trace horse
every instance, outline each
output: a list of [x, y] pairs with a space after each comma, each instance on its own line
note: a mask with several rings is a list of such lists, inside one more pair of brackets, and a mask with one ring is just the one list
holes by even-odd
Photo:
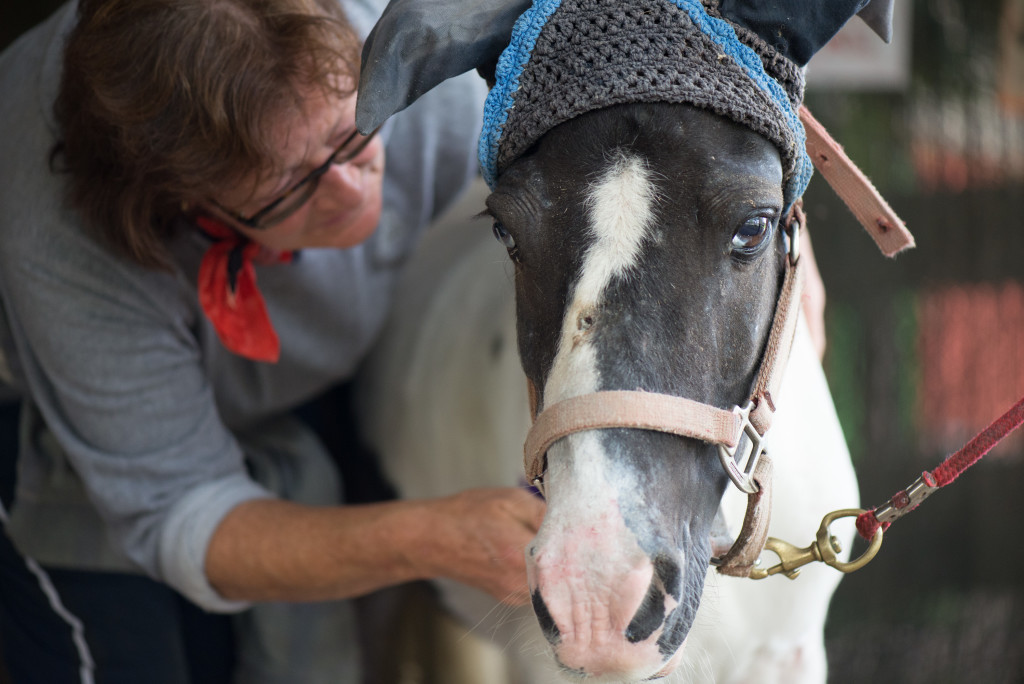
[[[786, 146], [720, 112], [687, 102], [629, 101], [594, 107], [557, 121], [493, 170], [484, 209], [504, 256], [478, 243], [482, 228], [430, 235], [397, 295], [396, 311], [360, 382], [364, 435], [402, 496], [437, 496], [468, 487], [519, 484], [522, 446], [535, 416], [572, 399], [616, 392], [680, 397], [724, 412], [747, 403], [765, 357], [789, 263], [796, 263], [799, 221], [792, 221], [791, 163], [779, 151]], [[445, 601], [469, 625], [505, 644], [520, 640], [529, 683], [563, 678], [632, 682], [672, 676], [674, 681], [823, 682], [827, 671], [823, 635], [828, 604], [841, 576], [829, 567], [807, 567], [796, 583], [773, 577], [762, 583], [718, 575], [710, 567], [719, 520], [735, 528], [744, 517], [744, 497], [727, 494], [730, 480], [752, 487], [712, 440], [640, 427], [602, 424], [557, 435], [527, 463], [548, 504], [544, 522], [526, 552], [534, 621], [525, 624], [466, 587], [445, 586]], [[779, 388], [767, 399], [776, 413], [763, 446], [774, 455], [772, 534], [787, 538], [808, 537], [823, 512], [858, 505], [856, 480], [825, 378], [804, 322], [797, 320], [791, 355]], [[853, 527], [834, 533], [849, 548]], [[554, 658], [535, 657], [542, 644]]]
[[[462, 221], [428, 236], [398, 292], [395, 312], [361, 379], [364, 434], [403, 497], [437, 496], [476, 486], [514, 486], [522, 480], [522, 446], [531, 422], [523, 366], [549, 401], [602, 388], [642, 388], [728, 405], [742, 399], [753, 378], [775, 306], [785, 240], [774, 222], [759, 220], [763, 206], [780, 205], [778, 155], [758, 137], [723, 119], [685, 105], [626, 105], [582, 116], [550, 132], [532, 156], [511, 167], [486, 203], [502, 242], [498, 244], [479, 221]], [[528, 655], [549, 640], [565, 667], [633, 681], [657, 674], [686, 638], [682, 673], [703, 681], [824, 681], [824, 623], [828, 602], [842, 576], [827, 567], [808, 567], [796, 583], [772, 577], [773, 587], [719, 575], [709, 569], [711, 528], [728, 482], [711, 445], [654, 431], [611, 429], [571, 436], [551, 448], [545, 486], [549, 512], [530, 553], [534, 594], [548, 638], [524, 637], [519, 616], [497, 621], [494, 603], [468, 587], [445, 586], [446, 601], [465, 622], [504, 645], [518, 639]], [[779, 409], [766, 442], [775, 464], [772, 534], [786, 538], [804, 539], [825, 511], [858, 504], [856, 480], [820, 364], [805, 326], [800, 325], [778, 401]], [[602, 606], [606, 614], [583, 617], [607, 625], [602, 631], [574, 622], [573, 603]], [[734, 530], [743, 517], [744, 499], [727, 496], [721, 511]], [[559, 575], [571, 579], [564, 596], [544, 597]], [[739, 214], [708, 221], [721, 205], [740, 207]], [[589, 570], [599, 574], [585, 587], [570, 582]], [[715, 174], [745, 179], [723, 190]], [[586, 661], [585, 652], [599, 653], [600, 662]], [[648, 635], [634, 633], [646, 619]], [[840, 536], [849, 547], [851, 527]]]

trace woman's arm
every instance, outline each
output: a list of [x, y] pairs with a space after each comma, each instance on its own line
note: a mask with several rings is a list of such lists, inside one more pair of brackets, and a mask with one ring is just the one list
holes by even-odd
[[509, 604], [526, 603], [527, 599], [524, 547], [535, 534], [543, 517], [544, 503], [521, 489], [506, 488], [470, 490], [444, 498], [334, 507], [310, 507], [271, 498], [243, 502], [228, 513], [213, 534], [205, 557], [208, 580], [225, 598], [245, 601], [276, 600], [293, 601], [338, 599], [359, 595], [393, 584], [417, 579], [448, 577], [476, 587]]

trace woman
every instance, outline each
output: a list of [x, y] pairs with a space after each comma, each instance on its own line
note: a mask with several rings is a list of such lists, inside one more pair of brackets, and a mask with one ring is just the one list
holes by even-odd
[[[201, 681], [224, 681], [231, 669], [237, 681], [358, 681], [348, 604], [335, 601], [414, 579], [447, 575], [514, 603], [526, 599], [522, 549], [538, 527], [543, 505], [518, 490], [473, 491], [438, 500], [339, 505], [340, 484], [332, 457], [295, 410], [350, 376], [381, 327], [396, 270], [422, 230], [472, 178], [482, 85], [457, 78], [369, 137], [354, 132], [354, 109], [359, 43], [379, 9], [353, 0], [342, 10], [331, 0], [85, 0], [67, 5], [0, 56], [0, 121], [5, 131], [0, 164], [0, 331], [6, 379], [22, 399], [17, 488], [4, 520], [14, 548], [0, 551], [4, 653], [16, 681]], [[229, 647], [224, 625], [209, 613], [233, 613], [237, 652]]]

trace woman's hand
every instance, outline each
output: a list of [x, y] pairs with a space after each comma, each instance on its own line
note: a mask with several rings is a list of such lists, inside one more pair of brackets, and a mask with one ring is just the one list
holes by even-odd
[[500, 601], [512, 605], [527, 603], [529, 599], [526, 577], [524, 548], [537, 533], [545, 512], [545, 505], [542, 500], [521, 488], [494, 488], [468, 490], [434, 502], [429, 515], [429, 527], [424, 533], [434, 538], [412, 548], [414, 556], [409, 561], [424, 563], [425, 575], [444, 576], [481, 589]]

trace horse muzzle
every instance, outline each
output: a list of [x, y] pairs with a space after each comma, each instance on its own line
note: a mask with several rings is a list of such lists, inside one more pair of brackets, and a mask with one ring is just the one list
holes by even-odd
[[639, 545], [634, 534], [628, 529], [614, 500], [606, 500], [598, 507], [575, 511], [584, 515], [570, 519], [551, 510], [535, 541], [527, 548], [527, 568], [533, 606], [542, 630], [562, 667], [574, 674], [600, 681], [642, 681], [670, 673], [690, 622], [681, 615], [682, 551], [659, 553], [652, 559]]

